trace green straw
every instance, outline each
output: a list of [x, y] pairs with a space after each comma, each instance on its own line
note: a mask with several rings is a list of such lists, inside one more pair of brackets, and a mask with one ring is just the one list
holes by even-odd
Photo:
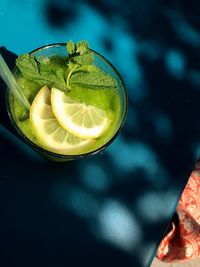
[[5, 61], [4, 60], [1, 54], [0, 55], [0, 75], [6, 84], [13, 94], [24, 107], [28, 110], [30, 110], [30, 105], [28, 101], [24, 95], [22, 90], [16, 80], [9, 68]]

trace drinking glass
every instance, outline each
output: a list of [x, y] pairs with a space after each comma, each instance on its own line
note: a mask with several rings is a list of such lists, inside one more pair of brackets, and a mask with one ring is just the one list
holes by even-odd
[[[124, 123], [126, 117], [127, 111], [127, 94], [125, 88], [124, 83], [120, 75], [114, 66], [106, 59], [98, 53], [92, 50], [94, 57], [94, 64], [105, 72], [111, 75], [116, 81], [118, 86], [117, 86], [119, 93], [120, 97], [121, 111], [120, 117], [116, 128], [109, 140], [100, 147], [94, 150], [87, 153], [75, 155], [63, 155], [52, 152], [47, 150], [33, 142], [22, 132], [18, 126], [16, 121], [17, 121], [15, 113], [13, 109], [13, 104], [14, 98], [12, 94], [8, 88], [6, 94], [6, 104], [8, 113], [12, 124], [19, 138], [31, 147], [42, 155], [51, 160], [56, 161], [67, 161], [76, 159], [83, 158], [94, 155], [102, 151], [112, 143], [117, 136]], [[60, 56], [65, 57], [67, 56], [66, 43], [58, 43], [56, 44], [52, 44], [41, 47], [30, 52], [30, 54], [36, 57], [43, 56], [49, 57], [54, 56]], [[14, 68], [13, 73], [16, 74], [18, 68]]]

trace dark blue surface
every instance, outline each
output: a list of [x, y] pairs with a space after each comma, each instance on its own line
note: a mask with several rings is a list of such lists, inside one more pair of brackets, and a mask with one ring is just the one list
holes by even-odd
[[140, 267], [149, 265], [161, 238], [174, 212], [181, 193], [200, 152], [200, 134], [199, 111], [200, 89], [200, 37], [199, 6], [198, 1], [163, 1], [153, 0], [145, 1], [135, 0], [126, 2], [121, 0], [111, 1], [76, 1], [2, 0], [0, 10], [0, 42], [1, 52], [11, 67], [16, 55], [27, 52], [45, 44], [87, 39], [93, 49], [101, 53], [112, 62], [124, 78], [129, 98], [129, 110], [127, 120], [119, 137], [106, 151], [92, 158], [60, 164], [46, 161], [29, 148], [13, 135], [6, 115], [4, 103], [4, 87], [1, 80], [0, 103], [0, 261], [0, 267], [43, 267], [116, 266], [135, 266]]

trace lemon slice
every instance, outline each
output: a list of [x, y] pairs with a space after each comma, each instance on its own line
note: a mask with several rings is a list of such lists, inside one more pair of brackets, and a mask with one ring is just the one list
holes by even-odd
[[96, 138], [100, 137], [104, 133], [108, 126], [110, 121], [109, 120], [108, 115], [105, 111], [93, 106], [80, 102], [75, 101], [69, 97], [65, 95], [65, 93], [55, 88], [51, 88], [51, 99], [52, 109], [55, 116], [59, 122], [62, 127], [69, 132], [74, 135], [81, 138]]
[[91, 139], [82, 139], [72, 135], [61, 127], [54, 115], [52, 109], [50, 101], [50, 97], [51, 93], [47, 86], [43, 86], [40, 90], [36, 96], [31, 106], [30, 113], [30, 121], [33, 132], [40, 145], [46, 149], [53, 152], [65, 155], [70, 155], [79, 154], [83, 152], [85, 148], [91, 145], [95, 141]]

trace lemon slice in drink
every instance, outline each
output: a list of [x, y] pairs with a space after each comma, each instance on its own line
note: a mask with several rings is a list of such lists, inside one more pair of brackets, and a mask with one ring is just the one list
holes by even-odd
[[104, 133], [108, 126], [110, 121], [109, 122], [108, 114], [103, 110], [93, 106], [80, 102], [75, 101], [66, 95], [65, 93], [58, 89], [52, 87], [51, 92], [51, 99], [52, 109], [55, 116], [59, 122], [62, 127], [69, 132], [74, 135], [81, 138], [96, 138], [100, 137]]
[[50, 97], [51, 93], [47, 86], [43, 86], [40, 90], [36, 96], [31, 106], [30, 113], [30, 121], [33, 132], [37, 140], [41, 146], [50, 151], [60, 154], [67, 155], [71, 155], [80, 154], [95, 141], [91, 139], [82, 139], [72, 135], [60, 126], [52, 111], [52, 109], [50, 101]]

